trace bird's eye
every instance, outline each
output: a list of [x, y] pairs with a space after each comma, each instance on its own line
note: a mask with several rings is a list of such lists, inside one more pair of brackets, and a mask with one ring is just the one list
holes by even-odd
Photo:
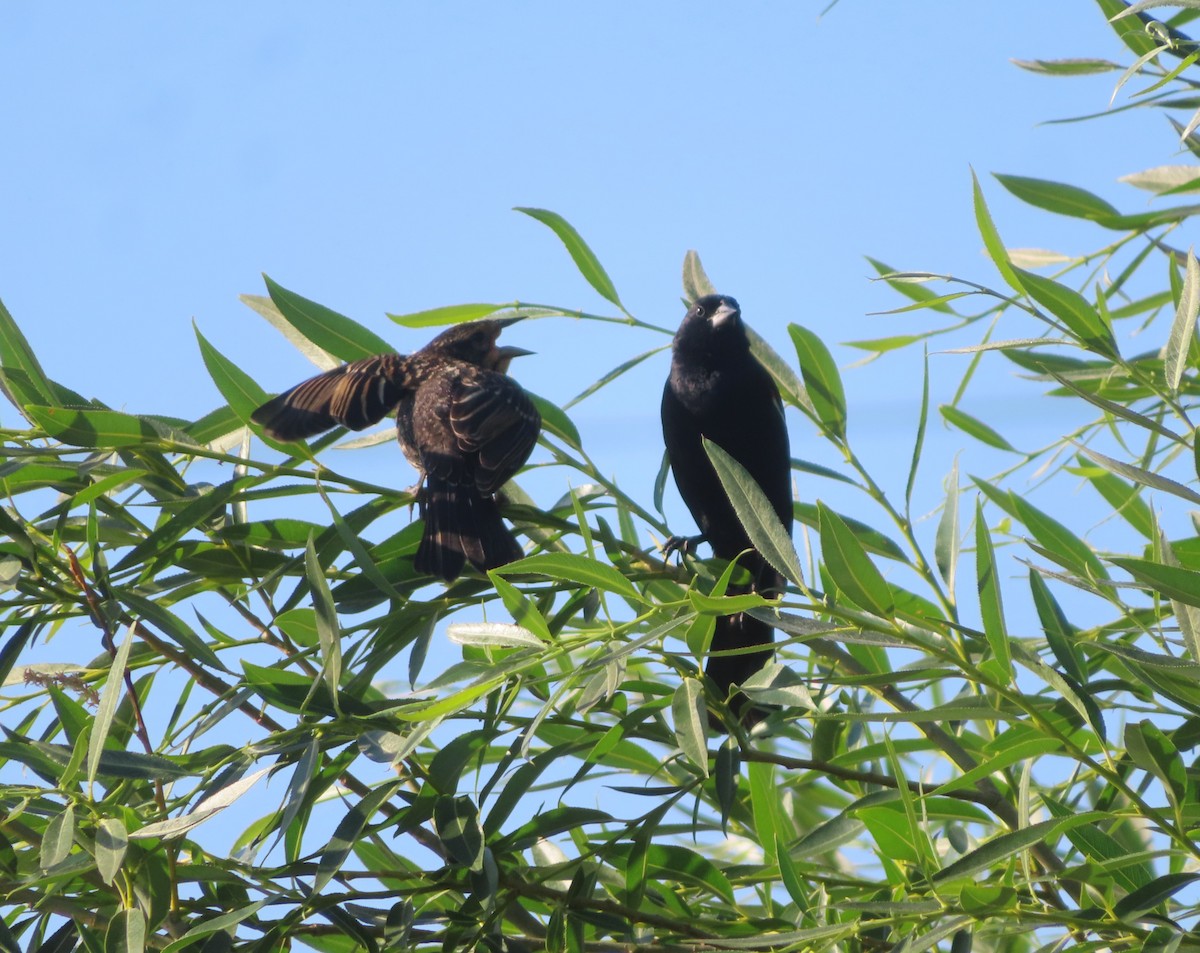
[[705, 317], [705, 311], [703, 305], [699, 303], [694, 305], [694, 310], [697, 316], [701, 318]]

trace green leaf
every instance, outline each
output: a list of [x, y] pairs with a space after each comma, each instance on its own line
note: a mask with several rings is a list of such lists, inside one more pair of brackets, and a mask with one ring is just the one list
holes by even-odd
[[935, 536], [935, 563], [952, 597], [955, 591], [957, 567], [961, 543], [959, 524], [959, 495], [958, 460], [956, 456], [950, 473], [946, 481], [946, 495]]
[[578, 430], [567, 414], [554, 403], [530, 392], [526, 391], [541, 416], [543, 429], [557, 437], [570, 447], [576, 450], [582, 450], [582, 439]]
[[705, 438], [703, 446], [741, 523], [755, 548], [770, 565], [795, 584], [800, 585], [803, 578], [798, 556], [788, 533], [765, 494], [742, 465], [715, 443]]
[[[921, 305], [940, 313], [953, 314], [954, 310], [941, 300], [945, 296], [940, 296], [922, 284], [909, 281], [895, 279], [889, 276], [900, 274], [897, 270], [868, 255], [867, 260], [879, 275], [893, 290]], [[882, 340], [899, 340], [906, 337], [911, 339], [908, 343], [923, 339], [927, 335], [917, 334]], [[857, 343], [850, 346], [859, 346]]]
[[992, 657], [982, 662], [980, 668], [1002, 684], [1007, 685], [1012, 681], [1011, 656], [1002, 605], [1001, 595], [994, 553], [988, 528], [983, 516], [982, 502], [977, 499], [975, 518], [976, 574], [982, 619], [987, 640], [992, 652]]
[[709, 773], [706, 728], [707, 719], [702, 685], [697, 678], [684, 678], [674, 693], [671, 706], [676, 739], [685, 756], [707, 777]]
[[1060, 667], [1079, 684], [1083, 685], [1088, 682], [1078, 651], [1075, 646], [1076, 630], [1070, 623], [1039, 573], [1032, 569], [1028, 574], [1036, 611], [1052, 652]]
[[49, 871], [67, 859], [74, 842], [75, 824], [75, 811], [73, 803], [68, 803], [61, 812], [54, 815], [46, 825], [41, 845], [39, 864], [43, 871]]
[[840, 375], [831, 354], [817, 335], [794, 322], [787, 327], [795, 347], [807, 393], [823, 427], [839, 441], [844, 441], [846, 434], [846, 402]]
[[1149, 720], [1126, 724], [1124, 739], [1126, 750], [1137, 766], [1159, 780], [1176, 810], [1181, 810], [1189, 795], [1189, 780], [1179, 752], [1166, 734]]
[[98, 873], [105, 884], [111, 885], [124, 860], [128, 845], [128, 839], [125, 824], [118, 818], [105, 817], [97, 825], [95, 844], [95, 856]]
[[[1081, 472], [1109, 505], [1114, 513], [1128, 522], [1130, 526], [1147, 539], [1153, 539], [1155, 534], [1153, 512], [1140, 493], [1136, 484], [1132, 485], [1097, 467], [1087, 467], [1075, 472]], [[1081, 462], [1087, 459], [1081, 456]]]
[[989, 446], [1014, 453], [1019, 452], [1006, 439], [990, 426], [977, 418], [949, 404], [941, 404], [938, 410], [946, 421], [983, 443]]
[[1200, 608], [1200, 572], [1178, 567], [1165, 565], [1150, 560], [1124, 557], [1111, 557], [1109, 561], [1127, 571], [1137, 580], [1167, 598]]
[[558, 580], [596, 588], [611, 592], [638, 603], [646, 603], [646, 598], [615, 568], [580, 555], [564, 553], [545, 553], [529, 556], [489, 572], [505, 576], [524, 573], [534, 573]]
[[823, 558], [830, 575], [840, 590], [859, 607], [885, 618], [892, 618], [896, 609], [891, 590], [850, 529], [840, 517], [818, 501], [819, 533]]
[[1142, 468], [1119, 461], [1085, 447], [1080, 447], [1081, 451], [1089, 459], [1113, 473], [1127, 478], [1138, 484], [1162, 491], [1193, 503], [1200, 504], [1200, 494], [1185, 485]]
[[518, 207], [514, 210], [524, 213], [548, 226], [564, 244], [579, 271], [592, 287], [603, 297], [624, 311], [613, 283], [592, 251], [575, 229], [557, 213], [543, 209], [524, 207]]
[[1157, 908], [1183, 888], [1200, 879], [1200, 873], [1186, 872], [1165, 874], [1122, 898], [1113, 908], [1113, 915], [1123, 921], [1139, 918]]
[[1107, 816], [1095, 811], [1079, 813], [1069, 818], [1043, 821], [1008, 833], [1000, 834], [934, 874], [932, 880], [937, 883], [971, 877], [1011, 858], [1050, 838], [1073, 828], [1093, 823]]
[[[1010, 61], [1015, 65], [1031, 72], [1051, 75], [1068, 76], [1087, 75], [1113, 71], [1121, 69], [1120, 65], [1108, 60], [1092, 58], [1066, 58], [1050, 60], [1026, 60], [1014, 59]], [[1041, 180], [1028, 180], [1036, 183]]]
[[87, 779], [90, 785], [94, 783], [98, 773], [101, 756], [119, 703], [125, 693], [124, 677], [133, 641], [133, 627], [129, 626], [119, 646], [108, 673], [97, 710], [89, 742], [87, 762]]
[[1086, 348], [1109, 358], [1119, 358], [1119, 353], [1111, 329], [1096, 309], [1079, 292], [1053, 280], [1022, 269], [1015, 269], [1030, 298], [1045, 308], [1063, 323], [1068, 331]]
[[471, 303], [442, 307], [404, 314], [386, 314], [390, 319], [405, 327], [416, 328], [457, 324], [484, 318], [502, 309], [502, 305], [479, 303]]
[[25, 410], [30, 420], [45, 430], [48, 435], [67, 444], [80, 447], [108, 449], [140, 445], [166, 439], [175, 439], [184, 443], [190, 442], [186, 435], [151, 419], [110, 410], [26, 405]]
[[319, 894], [342, 866], [354, 845], [359, 839], [373, 815], [401, 786], [401, 781], [392, 781], [375, 788], [358, 801], [338, 824], [321, 854], [313, 884], [313, 895]]
[[268, 395], [251, 377], [210, 344], [193, 321], [193, 329], [200, 347], [202, 358], [211, 378], [224, 399], [243, 422], [249, 421], [251, 413], [268, 399]]
[[25, 401], [20, 399], [11, 386], [10, 378], [18, 377], [23, 385], [20, 389], [50, 405], [58, 403], [55, 387], [47, 378], [27, 340], [5, 306], [0, 301], [0, 385], [19, 411]]
[[684, 297], [689, 308], [699, 298], [716, 292], [703, 267], [697, 252], [693, 250], [688, 250], [685, 255], [682, 278]]
[[[326, 682], [336, 711], [339, 705], [339, 691], [342, 669], [341, 634], [336, 611], [325, 573], [316, 553], [313, 541], [310, 536], [305, 551], [305, 575], [313, 595], [315, 619], [322, 662], [322, 676]], [[314, 692], [318, 683], [314, 680]]]
[[264, 279], [271, 299], [285, 320], [300, 334], [319, 348], [344, 362], [393, 351], [390, 344], [358, 323], [323, 306], [283, 288], [264, 274]]
[[118, 911], [109, 921], [104, 942], [104, 953], [144, 953], [146, 938], [146, 915], [140, 908], [135, 907]]
[[989, 256], [1007, 284], [1019, 293], [1024, 291], [1020, 281], [1015, 272], [1003, 243], [993, 221], [974, 170], [972, 170], [973, 193], [975, 214], [977, 225]]
[[436, 831], [451, 860], [474, 871], [482, 870], [484, 847], [483, 833], [477, 810], [471, 798], [465, 795], [441, 795], [434, 804], [433, 818]]
[[995, 178], [1013, 195], [1030, 205], [1058, 214], [1095, 221], [1099, 221], [1119, 216], [1119, 210], [1097, 195], [1076, 186], [1041, 179], [995, 173]]

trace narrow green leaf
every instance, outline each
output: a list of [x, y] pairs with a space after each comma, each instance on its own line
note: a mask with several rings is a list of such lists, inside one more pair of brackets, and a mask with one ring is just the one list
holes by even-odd
[[313, 895], [318, 895], [342, 866], [350, 852], [374, 814], [401, 786], [402, 781], [391, 781], [377, 787], [361, 798], [339, 822], [320, 857], [312, 889]]
[[1002, 605], [1001, 594], [994, 553], [988, 528], [983, 516], [982, 501], [977, 499], [975, 517], [976, 574], [982, 619], [987, 640], [993, 655], [979, 666], [991, 676], [1005, 685], [1010, 684], [1012, 677], [1011, 656]]
[[[909, 559], [900, 545], [880, 531], [860, 521], [839, 513], [839, 517], [850, 529], [866, 551], [898, 562], [909, 563]], [[814, 529], [821, 528], [818, 505], [805, 503], [798, 500], [793, 503], [794, 516], [797, 521]]]
[[26, 389], [38, 396], [44, 404], [52, 405], [57, 403], [54, 387], [47, 378], [31, 347], [7, 308], [0, 301], [0, 384], [9, 398], [20, 411], [21, 403], [7, 382], [11, 376], [19, 375]]
[[745, 330], [749, 340], [752, 354], [771, 376], [779, 390], [784, 403], [798, 408], [815, 422], [821, 422], [802, 383], [790, 366], [756, 331], [747, 326]]
[[906, 483], [905, 498], [906, 509], [911, 506], [911, 500], [921, 457], [923, 451], [929, 410], [929, 375], [928, 348], [926, 347], [923, 354], [923, 382], [921, 407], [919, 412], [917, 429], [910, 464], [908, 478]]
[[[339, 704], [342, 665], [341, 634], [336, 611], [324, 570], [319, 561], [311, 536], [306, 546], [305, 561], [305, 572], [313, 597], [316, 625], [322, 660], [322, 673], [327, 685], [336, 710]], [[314, 680], [314, 691], [317, 686]]]
[[530, 392], [526, 391], [541, 416], [543, 429], [557, 437], [573, 449], [582, 451], [582, 439], [576, 426], [564, 411], [552, 402]]
[[[1155, 534], [1154, 518], [1150, 507], [1140, 493], [1136, 484], [1132, 485], [1104, 470], [1090, 466], [1078, 471], [1084, 475], [1101, 496], [1112, 508], [1113, 512], [1122, 517], [1133, 528], [1146, 539], [1153, 539]], [[1081, 455], [1080, 459], [1083, 463], [1087, 459]]]
[[518, 206], [515, 210], [523, 213], [547, 225], [563, 243], [581, 274], [600, 295], [624, 311], [614, 285], [597, 258], [590, 248], [574, 228], [562, 216], [548, 210]]
[[1200, 879], [1200, 873], [1190, 872], [1167, 873], [1127, 895], [1117, 902], [1113, 909], [1114, 916], [1124, 921], [1141, 917], [1157, 908], [1182, 889]]
[[1001, 435], [986, 423], [952, 405], [943, 404], [939, 406], [939, 412], [946, 421], [981, 442], [989, 446], [1014, 453], [1019, 452]]
[[688, 250], [685, 255], [682, 273], [682, 280], [685, 300], [689, 307], [699, 298], [716, 292], [703, 267], [697, 252], [693, 250]]
[[31, 421], [44, 429], [49, 436], [74, 446], [106, 449], [140, 445], [166, 439], [174, 439], [184, 443], [190, 442], [185, 434], [151, 419], [111, 410], [27, 405], [24, 410]]
[[531, 556], [490, 571], [503, 576], [525, 573], [535, 573], [549, 578], [605, 590], [639, 603], [646, 603], [645, 597], [615, 568], [580, 555], [565, 553], [544, 553]]
[[[1178, 624], [1186, 652], [1192, 661], [1200, 662], [1200, 609], [1175, 600], [1171, 600], [1172, 609]], [[1173, 547], [1165, 535], [1160, 533], [1159, 539], [1164, 564], [1170, 566], [1179, 566]]]
[[1131, 480], [1138, 484], [1162, 491], [1193, 503], [1200, 504], [1200, 494], [1180, 483], [1139, 467], [1119, 461], [1085, 447], [1080, 447], [1081, 451], [1091, 460], [1113, 473]]
[[[901, 274], [897, 270], [874, 258], [867, 256], [867, 260], [877, 273], [892, 289], [922, 306], [941, 313], [954, 314], [953, 310], [941, 299], [945, 296], [940, 296], [923, 285], [911, 281], [897, 280], [891, 276]], [[913, 340], [921, 340], [926, 335], [912, 335]]]
[[1048, 644], [1059, 666], [1079, 684], [1086, 685], [1088, 679], [1075, 644], [1077, 631], [1066, 618], [1059, 604], [1038, 572], [1030, 569], [1029, 580], [1036, 611]]
[[775, 777], [775, 767], [769, 763], [753, 761], [747, 764], [751, 798], [751, 808], [757, 843], [764, 849], [764, 859], [768, 864], [777, 862], [774, 852], [776, 843], [787, 842], [789, 832], [784, 825], [778, 787]]
[[823, 427], [839, 441], [844, 441], [846, 434], [846, 401], [840, 375], [831, 354], [817, 335], [794, 322], [787, 327], [793, 342], [808, 396]]
[[252, 378], [222, 354], [204, 337], [193, 321], [193, 329], [200, 347], [202, 358], [209, 374], [221, 395], [242, 421], [248, 421], [252, 412], [267, 400], [268, 395]]
[[960, 552], [961, 540], [959, 525], [959, 488], [958, 459], [956, 455], [951, 471], [946, 480], [946, 495], [935, 536], [935, 562], [951, 596], [955, 593], [957, 565]]
[[1066, 58], [1050, 60], [1012, 60], [1014, 65], [1032, 72], [1063, 76], [1087, 75], [1118, 70], [1120, 65], [1109, 60], [1090, 58]]
[[482, 303], [471, 303], [442, 307], [404, 314], [386, 314], [390, 319], [405, 327], [416, 328], [433, 327], [463, 323], [484, 318], [502, 309], [502, 305]]
[[707, 719], [703, 691], [700, 681], [694, 678], [684, 678], [674, 693], [671, 706], [676, 739], [685, 756], [707, 777], [709, 773], [706, 728]]
[[1161, 782], [1166, 793], [1177, 811], [1188, 801], [1189, 783], [1185, 767], [1178, 750], [1166, 734], [1149, 720], [1125, 725], [1124, 740], [1126, 750], [1138, 767], [1155, 777]]
[[434, 805], [433, 818], [436, 831], [451, 860], [474, 871], [482, 870], [484, 849], [483, 833], [477, 810], [471, 798], [466, 795], [443, 795], [438, 797]]
[[751, 542], [769, 564], [794, 583], [800, 586], [803, 578], [798, 556], [790, 537], [765, 494], [741, 464], [715, 443], [704, 438], [704, 448], [741, 523], [746, 530]]
[[841, 591], [856, 604], [867, 611], [886, 618], [894, 617], [895, 606], [891, 590], [850, 529], [840, 517], [818, 501], [820, 541], [825, 564], [833, 580]]
[[1042, 842], [1074, 828], [1094, 823], [1108, 817], [1101, 812], [1082, 812], [1069, 818], [1048, 820], [1033, 824], [1015, 831], [999, 835], [934, 874], [932, 880], [937, 883], [972, 877], [981, 871], [989, 869]]
[[252, 774], [215, 791], [203, 799], [187, 814], [146, 825], [129, 834], [130, 840], [154, 838], [171, 839], [180, 836], [200, 824], [227, 809], [246, 793], [259, 780], [272, 769], [264, 768]]
[[389, 343], [354, 321], [280, 286], [264, 274], [264, 281], [271, 299], [285, 320], [300, 334], [319, 348], [340, 360], [346, 362], [394, 350]]
[[119, 703], [125, 692], [124, 677], [133, 641], [133, 627], [129, 626], [109, 669], [101, 696], [90, 738], [87, 761], [87, 778], [89, 785], [93, 784], [97, 776], [101, 756]]
[[1025, 291], [1008, 257], [1007, 252], [993, 221], [977, 177], [972, 168], [973, 196], [976, 222], [988, 254], [1002, 277], [1008, 285], [1018, 292]]
[[1137, 580], [1168, 599], [1177, 600], [1191, 606], [1200, 607], [1200, 572], [1178, 567], [1164, 565], [1150, 560], [1124, 557], [1111, 557], [1109, 561], [1127, 571]]
[[1097, 220], [1120, 216], [1119, 210], [1102, 198], [1082, 188], [1048, 180], [995, 173], [995, 178], [1014, 196], [1032, 206], [1063, 215], [1091, 220]]
[[198, 939], [231, 929], [256, 914], [260, 909], [276, 900], [272, 895], [249, 904], [201, 921], [162, 949], [162, 953], [177, 953], [193, 945]]
[[1031, 299], [1045, 308], [1064, 325], [1069, 332], [1086, 348], [1109, 358], [1120, 357], [1111, 329], [1094, 307], [1078, 292], [1056, 281], [1026, 270], [1016, 269], [1019, 279]]

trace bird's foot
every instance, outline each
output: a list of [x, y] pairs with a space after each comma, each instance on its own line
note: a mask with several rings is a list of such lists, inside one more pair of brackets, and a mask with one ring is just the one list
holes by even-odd
[[408, 504], [410, 518], [415, 506], [423, 507], [427, 499], [427, 491], [424, 485], [424, 478], [422, 474], [422, 478], [417, 482], [401, 491], [403, 494], [411, 497]]
[[665, 561], [674, 553], [678, 552], [684, 555], [690, 555], [698, 545], [706, 540], [704, 533], [693, 536], [670, 536], [660, 548]]

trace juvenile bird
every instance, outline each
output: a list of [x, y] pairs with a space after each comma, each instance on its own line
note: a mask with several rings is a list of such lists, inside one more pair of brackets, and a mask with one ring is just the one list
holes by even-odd
[[[708, 540], [715, 556], [730, 560], [751, 549], [739, 562], [751, 575], [750, 585], [730, 587], [729, 593], [755, 591], [770, 597], [782, 591], [785, 580], [753, 547], [701, 443], [707, 437], [738, 461], [762, 489], [789, 534], [793, 523], [789, 441], [779, 392], [769, 374], [752, 354], [738, 303], [732, 297], [713, 294], [699, 298], [687, 312], [675, 336], [671, 369], [663, 394], [661, 410], [664, 439], [676, 486], [702, 533], [694, 538], [673, 537], [665, 546], [668, 552]], [[746, 614], [718, 617], [711, 645], [713, 653], [762, 645], [762, 651], [726, 656], [710, 656], [705, 671], [724, 695], [770, 661], [773, 627]], [[734, 704], [751, 723], [762, 717], [742, 700]]]
[[357, 360], [300, 383], [259, 407], [250, 417], [271, 437], [285, 441], [304, 439], [339, 425], [360, 431], [395, 411], [399, 443], [424, 485], [418, 496], [425, 527], [413, 564], [417, 570], [451, 581], [460, 574], [467, 560], [482, 572], [521, 558], [523, 550], [501, 519], [495, 495], [528, 459], [540, 431], [541, 417], [525, 391], [505, 373], [513, 357], [532, 353], [521, 348], [496, 346], [501, 330], [518, 319], [490, 320], [455, 325], [409, 356], [390, 353]]

